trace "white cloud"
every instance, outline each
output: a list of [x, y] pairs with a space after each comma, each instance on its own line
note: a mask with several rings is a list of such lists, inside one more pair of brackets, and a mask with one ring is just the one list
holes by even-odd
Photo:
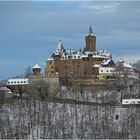
[[114, 2], [113, 3], [102, 5], [93, 6], [93, 9], [95, 9], [99, 11], [100, 12], [116, 12], [118, 8], [119, 4], [120, 3]]
[[99, 2], [98, 1], [98, 5], [96, 2], [93, 1], [88, 3], [85, 2], [85, 5], [81, 5], [81, 8], [86, 9], [92, 10], [96, 12], [102, 13], [107, 12], [112, 12], [110, 13], [115, 12], [116, 12], [120, 4], [118, 3], [120, 2], [101, 2], [103, 3]]

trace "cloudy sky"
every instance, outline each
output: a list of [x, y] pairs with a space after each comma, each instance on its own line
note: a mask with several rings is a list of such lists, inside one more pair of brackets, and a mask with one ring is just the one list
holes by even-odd
[[44, 72], [45, 61], [49, 56], [56, 48], [57, 44], [60, 39], [62, 40], [66, 49], [77, 50], [81, 49], [85, 47], [85, 36], [88, 31], [89, 26], [91, 25], [95, 34], [97, 38], [97, 49], [105, 49], [112, 53], [114, 61], [121, 58], [125, 59], [129, 62], [133, 62], [140, 59], [140, 1], [131, 2], [133, 1], [99, 1], [101, 2], [93, 1], [66, 1], [68, 2], [60, 1], [55, 2], [45, 1], [38, 1], [22, 2], [18, 1], [14, 2], [13, 1], [9, 2], [0, 1], [0, 80], [17, 75], [24, 74], [25, 70], [28, 66], [32, 66], [37, 63], [42, 67]]

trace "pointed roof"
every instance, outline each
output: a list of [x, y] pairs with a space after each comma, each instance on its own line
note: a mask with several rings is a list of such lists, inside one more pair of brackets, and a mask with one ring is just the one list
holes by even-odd
[[93, 31], [91, 26], [90, 24], [89, 31], [88, 33], [90, 34], [93, 34]]
[[114, 61], [111, 59], [106, 59], [108, 60], [103, 60], [103, 63], [102, 61], [101, 66], [105, 66], [114, 67], [115, 65]]
[[89, 33], [85, 36], [90, 36], [88, 35], [93, 36], [94, 36], [93, 31], [91, 25], [90, 26], [88, 32]]
[[59, 42], [57, 46], [56, 52], [63, 52], [64, 50], [64, 46], [61, 40], [59, 40]]
[[33, 68], [34, 69], [39, 68], [37, 69], [41, 69], [41, 67], [37, 64], [35, 64]]

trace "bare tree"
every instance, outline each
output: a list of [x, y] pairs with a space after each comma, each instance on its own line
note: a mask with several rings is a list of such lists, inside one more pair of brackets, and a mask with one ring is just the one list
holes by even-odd
[[28, 76], [33, 75], [33, 72], [31, 67], [29, 65], [25, 70], [25, 75], [24, 73], [25, 77], [30, 77]]
[[[138, 61], [133, 64], [133, 65], [135, 68], [136, 72], [138, 75], [138, 81], [136, 83], [140, 94], [140, 60], [138, 60]], [[140, 95], [139, 96], [140, 98]]]
[[116, 65], [116, 76], [118, 80], [119, 91], [124, 89], [126, 91], [124, 92], [126, 95], [127, 89], [127, 88], [129, 80], [129, 76], [130, 72], [129, 74], [129, 68], [126, 68], [124, 67], [122, 62], [117, 62]]

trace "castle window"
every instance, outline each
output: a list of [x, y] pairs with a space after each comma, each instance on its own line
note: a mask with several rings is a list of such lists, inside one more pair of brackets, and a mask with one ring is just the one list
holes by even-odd
[[106, 72], [109, 72], [107, 69]]
[[51, 71], [51, 73], [54, 73], [54, 71]]
[[51, 66], [52, 69], [55, 67]]
[[50, 60], [49, 62], [50, 66], [52, 63]]

